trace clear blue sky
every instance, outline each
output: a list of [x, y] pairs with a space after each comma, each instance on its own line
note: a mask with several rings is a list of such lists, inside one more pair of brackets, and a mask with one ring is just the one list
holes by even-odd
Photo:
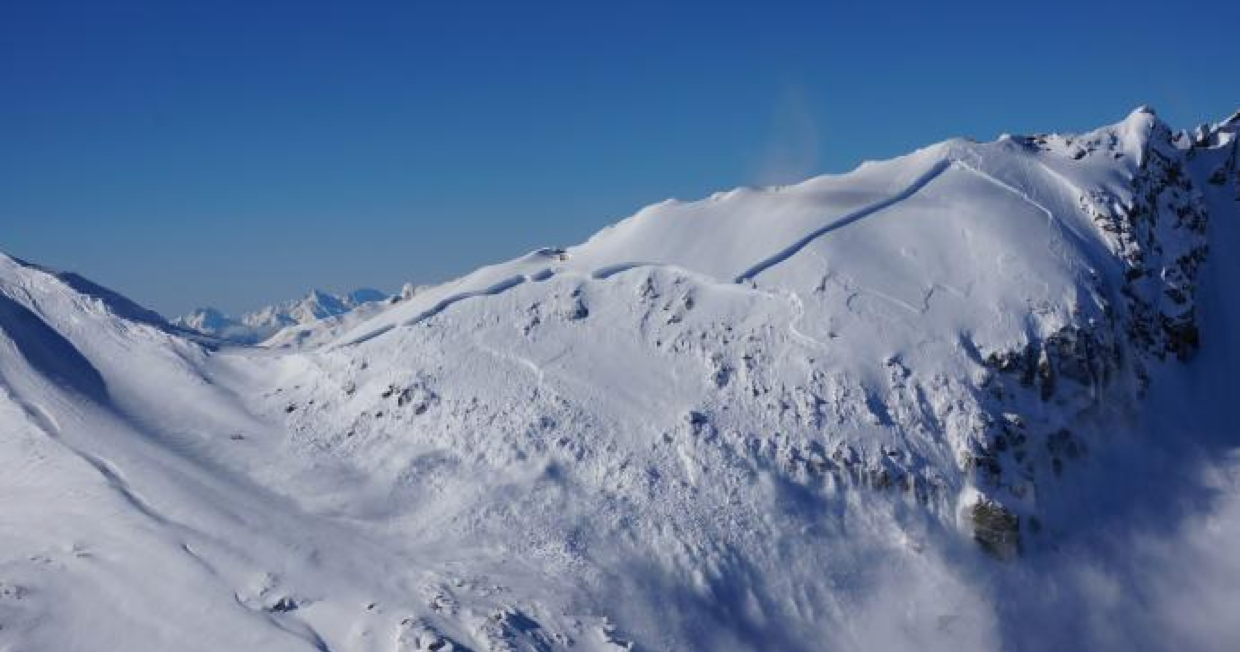
[[393, 291], [403, 280], [439, 281], [543, 245], [571, 244], [646, 204], [672, 196], [689, 199], [738, 185], [787, 181], [849, 168], [955, 135], [991, 138], [1004, 131], [1079, 130], [1120, 119], [1136, 104], [1151, 103], [1169, 123], [1184, 126], [1221, 118], [1240, 107], [1240, 81], [1235, 78], [1240, 2], [908, 2], [730, 3], [612, 2], [293, 2], [0, 0], [0, 250], [86, 275], [168, 315], [207, 303], [235, 311], [300, 294], [312, 285], [336, 290], [367, 284]]

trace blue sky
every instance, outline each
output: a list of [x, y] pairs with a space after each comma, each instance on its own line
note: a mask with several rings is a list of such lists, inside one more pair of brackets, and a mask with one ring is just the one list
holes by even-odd
[[1240, 87], [1233, 75], [1240, 2], [898, 3], [390, 2], [64, 2], [0, 0], [0, 251], [80, 272], [168, 315], [209, 303], [234, 312], [300, 294], [312, 286], [341, 289], [367, 284], [394, 291], [402, 281], [437, 282], [539, 246], [571, 244], [647, 204], [672, 196], [687, 200], [739, 185], [793, 181], [958, 135], [989, 139], [1005, 131], [1080, 130], [1121, 119], [1132, 107], [1146, 102], [1177, 127], [1221, 118], [1240, 107]]

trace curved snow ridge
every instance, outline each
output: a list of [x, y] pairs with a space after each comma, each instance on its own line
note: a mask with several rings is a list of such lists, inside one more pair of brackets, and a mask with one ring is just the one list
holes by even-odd
[[[789, 187], [789, 192], [766, 193], [745, 187], [696, 202], [668, 201], [645, 207], [632, 216], [597, 232], [584, 243], [567, 249], [543, 248], [511, 261], [480, 269], [448, 285], [442, 286], [376, 320], [363, 321], [331, 341], [345, 346], [366, 341], [397, 327], [419, 323], [463, 299], [498, 294], [531, 280], [540, 281], [567, 274], [579, 274], [601, 281], [635, 268], [672, 267], [707, 277], [713, 282], [751, 286], [757, 277], [786, 262], [822, 238], [876, 214], [903, 206], [954, 167], [970, 173], [1044, 214], [1064, 246], [1076, 247], [1090, 268], [1104, 268], [1106, 249], [1079, 208], [1095, 186], [1122, 196], [1123, 178], [1136, 159], [1126, 154], [1085, 159], [1064, 156], [1064, 169], [1046, 158], [1064, 153], [1054, 148], [1032, 149], [1007, 140], [984, 144], [955, 138], [888, 161], [867, 163], [844, 175], [823, 175]], [[1104, 128], [1103, 135], [1119, 132], [1110, 141], [1143, 143], [1154, 119], [1140, 110], [1120, 125]], [[717, 202], [732, 199], [727, 207]]]
[[595, 280], [604, 280], [616, 275], [638, 268], [649, 267], [663, 267], [667, 266], [660, 263], [650, 262], [626, 262], [606, 266], [596, 269], [588, 275]]
[[645, 269], [669, 272], [706, 284], [715, 286], [731, 287], [735, 284], [720, 279], [714, 275], [702, 272], [673, 263], [649, 261], [642, 262], [629, 262], [606, 265], [589, 272], [579, 272], [570, 269], [562, 270], [564, 275], [578, 275], [593, 280], [605, 280], [634, 270]]
[[544, 281], [554, 276], [555, 272], [550, 267], [528, 274], [521, 274], [508, 277], [498, 282], [478, 290], [470, 290], [453, 294], [440, 300], [430, 307], [409, 318], [395, 324], [389, 324], [357, 337], [339, 346], [350, 346], [360, 344], [380, 336], [398, 327], [406, 327], [415, 325], [440, 313], [455, 303], [468, 299], [480, 297], [497, 295], [527, 282], [537, 282]]
[[160, 315], [139, 305], [128, 298], [110, 289], [97, 284], [73, 272], [65, 272], [32, 263], [0, 252], [0, 272], [6, 267], [17, 273], [13, 279], [17, 284], [24, 286], [31, 282], [32, 275], [44, 276], [52, 282], [80, 295], [85, 298], [96, 301], [108, 311], [117, 316], [127, 320], [166, 330], [170, 326]]
[[7, 293], [0, 291], [0, 334], [31, 367], [45, 377], [56, 381], [62, 387], [101, 404], [110, 404], [109, 392], [104, 378], [97, 368], [75, 347], [73, 343], [26, 306], [10, 297]]
[[[601, 281], [637, 269], [654, 269], [670, 271], [703, 282], [729, 287], [735, 287], [734, 283], [728, 283], [707, 275], [672, 264], [653, 262], [629, 262], [603, 266], [593, 271], [583, 272], [570, 268], [544, 268], [531, 273], [513, 275], [481, 289], [462, 291], [441, 299], [428, 308], [411, 317], [398, 322], [384, 325], [333, 347], [333, 349], [361, 344], [379, 337], [397, 328], [413, 326], [443, 312], [455, 304], [468, 299], [499, 295], [530, 282], [542, 282], [558, 277], [578, 278]], [[758, 291], [766, 296], [770, 293]]]
[[[764, 271], [790, 258], [817, 238], [902, 202], [917, 193], [954, 164], [954, 157], [944, 155], [897, 193], [862, 207], [813, 230], [779, 252], [750, 267], [730, 281], [673, 263], [641, 260], [609, 263], [591, 270], [576, 269], [570, 266], [545, 267], [533, 272], [513, 274], [479, 289], [465, 290], [448, 295], [410, 317], [380, 326], [337, 345], [333, 349], [361, 344], [379, 337], [397, 328], [415, 325], [441, 313], [456, 303], [467, 299], [498, 295], [531, 281], [540, 282], [565, 274], [579, 274], [591, 280], [606, 280], [614, 276], [639, 268], [665, 269], [700, 278], [704, 276], [712, 282], [732, 286], [743, 284]], [[542, 248], [505, 265], [518, 266], [553, 257], [566, 261], [564, 249]]]
[[812, 231], [778, 252], [758, 262], [737, 276], [734, 280], [737, 284], [749, 282], [763, 272], [791, 258], [813, 241], [826, 234], [849, 225], [910, 198], [916, 194], [950, 167], [954, 161], [950, 158], [945, 158], [938, 161], [901, 191], [887, 198], [863, 207], [836, 219]]

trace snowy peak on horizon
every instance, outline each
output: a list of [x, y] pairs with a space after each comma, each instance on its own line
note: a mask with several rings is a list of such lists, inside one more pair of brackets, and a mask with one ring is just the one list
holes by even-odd
[[317, 321], [343, 315], [369, 303], [388, 301], [394, 297], [375, 289], [369, 288], [361, 288], [342, 294], [335, 294], [314, 288], [301, 298], [271, 305], [244, 314], [239, 317], [232, 317], [212, 307], [200, 308], [172, 320], [173, 324], [208, 336], [243, 344], [254, 344], [267, 340], [286, 328], [311, 324]]
[[154, 320], [139, 306], [86, 280], [0, 256], [0, 494], [7, 498], [0, 538], [0, 647], [27, 650], [262, 650], [551, 652], [645, 650], [1191, 650], [1231, 652], [1240, 630], [1233, 613], [1240, 581], [1240, 442], [1233, 406], [1240, 359], [1240, 121], [1174, 131], [1144, 107], [1097, 131], [952, 141], [788, 187], [732, 190], [698, 201], [655, 204], [571, 247], [542, 249], [432, 287], [407, 287], [388, 301], [319, 292], [236, 319], [205, 308], [183, 322], [219, 331], [288, 325], [258, 346], [220, 346]]

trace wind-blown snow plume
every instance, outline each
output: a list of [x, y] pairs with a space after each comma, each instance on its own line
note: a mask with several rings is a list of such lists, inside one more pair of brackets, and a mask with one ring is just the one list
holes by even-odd
[[[256, 347], [191, 336], [84, 280], [0, 256], [0, 490], [0, 645], [17, 649], [564, 650], [666, 649], [1227, 650], [1240, 635], [1230, 614], [1240, 603], [1240, 557], [1229, 543], [1240, 529], [1239, 438], [1229, 411], [1235, 369], [1239, 369], [1240, 195], [1235, 118], [1181, 133], [1142, 108], [1118, 123], [1083, 135], [1006, 136], [988, 144], [956, 140], [790, 187], [734, 190], [699, 201], [659, 203], [567, 249], [543, 249], [446, 283], [331, 314], [282, 308], [295, 323]], [[188, 326], [218, 335], [233, 323], [206, 312]]]

